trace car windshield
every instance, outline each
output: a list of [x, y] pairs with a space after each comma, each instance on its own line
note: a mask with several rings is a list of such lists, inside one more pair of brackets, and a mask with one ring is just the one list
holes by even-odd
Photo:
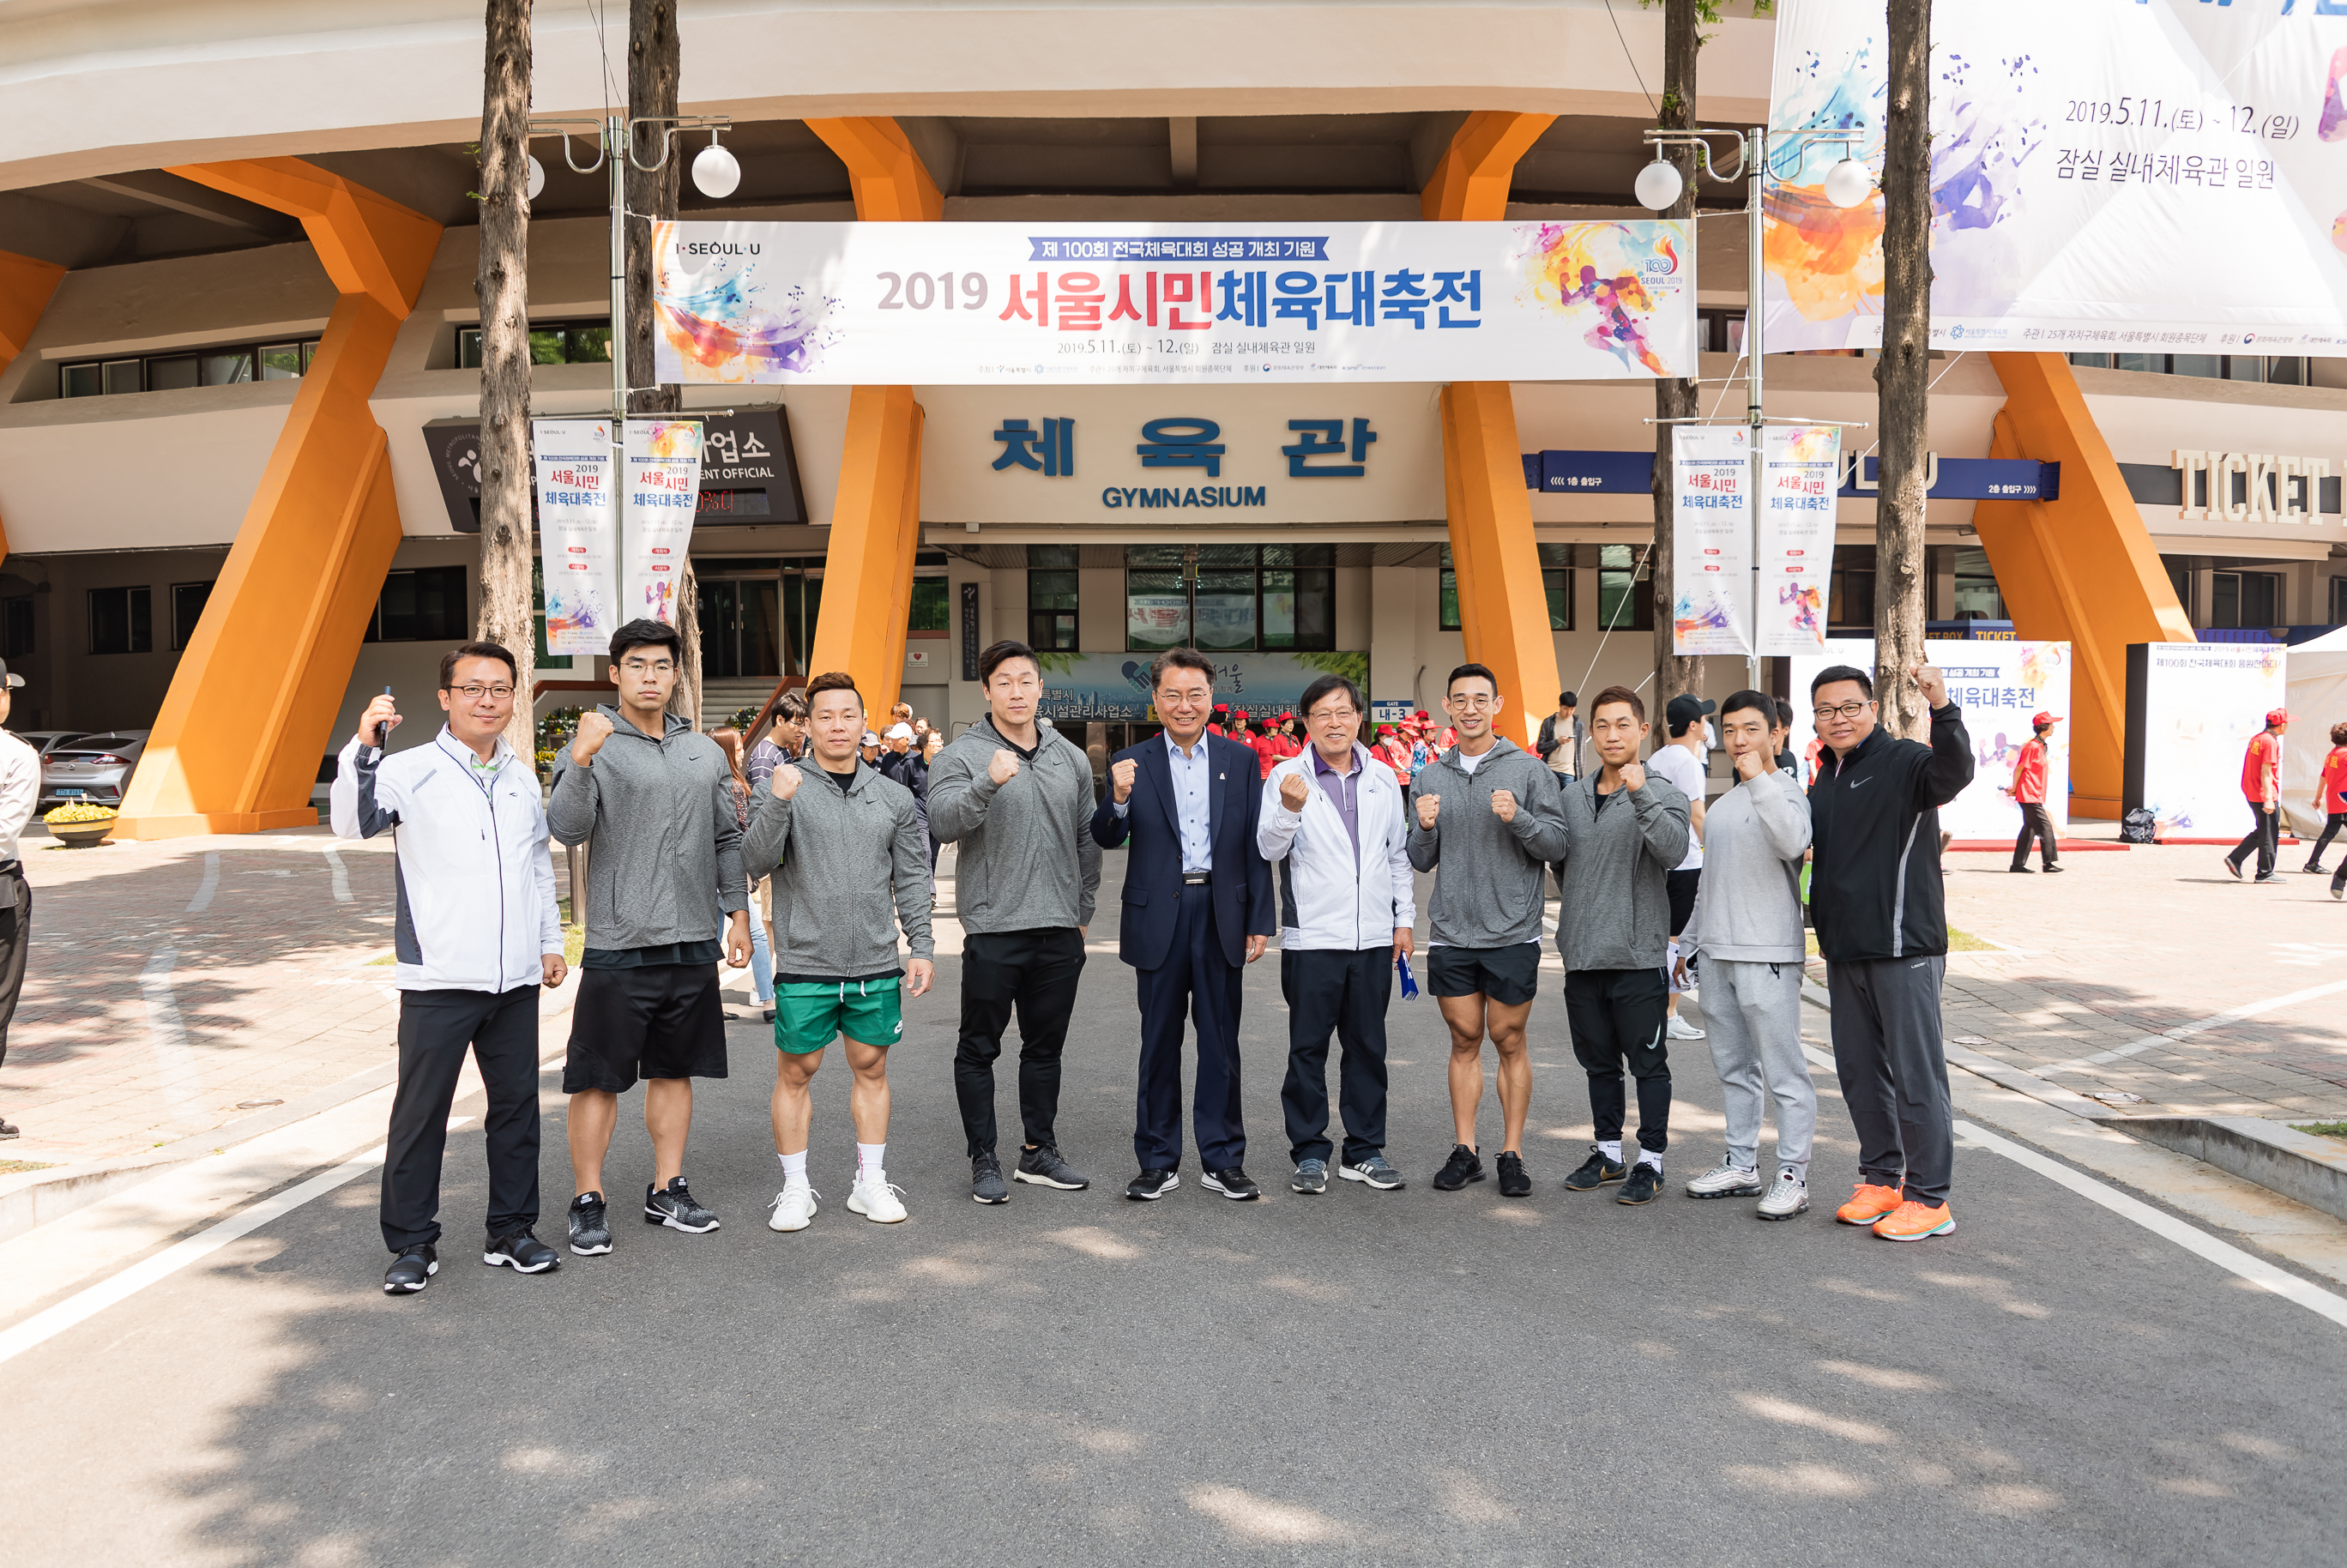
[[60, 752], [58, 755], [73, 757], [92, 756], [107, 753], [116, 753], [137, 744], [139, 738], [127, 735], [101, 735], [87, 737], [75, 742], [69, 750]]

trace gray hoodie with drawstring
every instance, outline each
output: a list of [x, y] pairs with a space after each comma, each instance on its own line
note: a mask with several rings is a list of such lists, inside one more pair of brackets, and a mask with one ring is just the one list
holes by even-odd
[[[1500, 738], [1468, 769], [1457, 747], [1415, 774], [1408, 804], [1408, 859], [1419, 871], [1439, 871], [1430, 906], [1432, 945], [1492, 949], [1542, 939], [1545, 864], [1564, 855], [1566, 840], [1556, 775], [1542, 762], [1505, 738]], [[1517, 806], [1512, 821], [1504, 822], [1493, 812], [1491, 797], [1502, 788], [1514, 795]], [[1417, 801], [1430, 795], [1442, 799], [1434, 828], [1420, 826]]]
[[608, 951], [718, 939], [729, 915], [747, 908], [747, 892], [729, 763], [716, 743], [675, 714], [665, 714], [664, 733], [658, 739], [639, 729], [610, 705], [599, 706], [615, 728], [589, 764], [575, 764], [567, 746], [558, 752], [547, 815], [552, 837], [567, 845], [589, 845], [588, 887], [583, 904], [587, 947]]

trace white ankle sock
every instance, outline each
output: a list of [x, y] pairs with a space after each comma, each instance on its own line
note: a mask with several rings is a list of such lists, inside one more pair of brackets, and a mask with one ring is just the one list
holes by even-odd
[[1609, 1162], [1620, 1163], [1623, 1145], [1619, 1140], [1608, 1142], [1598, 1142], [1595, 1146]]
[[886, 1143], [866, 1143], [859, 1142], [856, 1145], [858, 1159], [858, 1178], [868, 1177], [884, 1173]]
[[1644, 1165], [1650, 1165], [1659, 1172], [1663, 1167], [1663, 1156], [1658, 1153], [1641, 1148], [1636, 1163]]
[[804, 1150], [796, 1153], [779, 1153], [778, 1157], [784, 1171], [786, 1184], [793, 1180], [805, 1180], [807, 1157], [807, 1152]]

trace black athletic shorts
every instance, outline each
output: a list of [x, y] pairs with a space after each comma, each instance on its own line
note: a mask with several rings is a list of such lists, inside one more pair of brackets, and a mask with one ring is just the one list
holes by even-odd
[[1428, 948], [1428, 988], [1435, 997], [1455, 997], [1480, 993], [1502, 1005], [1520, 1005], [1531, 1001], [1536, 993], [1542, 948], [1539, 943], [1530, 942], [1483, 949], [1443, 945]]
[[723, 1078], [728, 1076], [724, 1020], [715, 964], [655, 964], [626, 968], [585, 968], [581, 974], [561, 1087], [566, 1094], [589, 1090], [625, 1092], [640, 1079]]
[[1670, 917], [1669, 935], [1675, 938], [1680, 936], [1689, 922], [1697, 897], [1701, 871], [1700, 867], [1692, 869], [1675, 869], [1666, 873], [1666, 889]]

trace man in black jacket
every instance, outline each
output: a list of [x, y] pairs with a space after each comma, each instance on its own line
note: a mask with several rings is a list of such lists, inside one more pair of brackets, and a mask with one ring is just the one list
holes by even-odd
[[1832, 1038], [1840, 1082], [1860, 1143], [1860, 1178], [1852, 1198], [1836, 1212], [1844, 1224], [1869, 1224], [1884, 1239], [1916, 1240], [1952, 1232], [1952, 1122], [1942, 1036], [1941, 993], [1948, 948], [1937, 812], [1971, 783], [1975, 763], [1968, 736], [1938, 669], [1921, 663], [1911, 671], [1931, 708], [1931, 745], [1898, 739], [1879, 729], [1871, 676], [1851, 666], [1829, 666], [1811, 683], [1816, 727], [1827, 748], [1810, 791], [1813, 855], [1809, 901], [1820, 952], [1829, 965]]

